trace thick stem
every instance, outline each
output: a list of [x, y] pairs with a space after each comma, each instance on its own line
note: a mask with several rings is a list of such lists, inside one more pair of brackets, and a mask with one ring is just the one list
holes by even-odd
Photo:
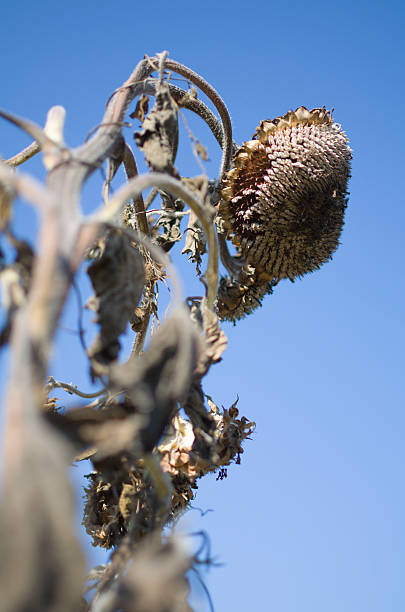
[[[79, 209], [79, 194], [84, 181], [105, 159], [114, 145], [121, 128], [117, 122], [121, 122], [130, 101], [136, 96], [142, 82], [154, 69], [143, 59], [138, 65], [122, 89], [117, 92], [108, 105], [103, 120], [104, 124], [90, 141], [72, 152], [60, 148], [60, 160], [48, 175], [47, 188], [40, 193], [35, 183], [32, 198], [44, 212], [39, 241], [38, 255], [35, 262], [31, 288], [26, 304], [16, 316], [11, 336], [12, 362], [7, 397], [6, 443], [4, 450], [4, 471], [10, 483], [24, 460], [23, 423], [29, 423], [35, 410], [43, 400], [43, 390], [52, 340], [72, 281], [86, 249], [96, 237], [98, 228], [92, 227], [80, 231], [82, 222]], [[38, 126], [15, 118], [6, 113], [1, 114], [24, 129], [28, 129], [41, 145], [54, 144]], [[14, 182], [16, 189], [26, 190], [27, 181]]]

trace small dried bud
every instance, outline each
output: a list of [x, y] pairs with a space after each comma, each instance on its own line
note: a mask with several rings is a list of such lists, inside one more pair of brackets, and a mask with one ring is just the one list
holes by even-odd
[[261, 278], [256, 269], [249, 265], [245, 265], [242, 269], [237, 280], [227, 276], [220, 279], [217, 297], [216, 305], [218, 316], [221, 320], [226, 320], [235, 322], [243, 318], [261, 306], [264, 296], [273, 292], [272, 284], [265, 279]]
[[252, 140], [244, 143], [234, 157], [234, 167], [225, 177], [219, 213], [225, 220], [226, 227], [235, 245], [239, 247], [242, 255], [255, 267], [266, 272], [273, 284], [284, 278], [294, 279], [318, 268], [329, 259], [338, 246], [346, 207], [347, 183], [350, 173], [351, 150], [348, 146], [348, 139], [325, 108], [308, 110], [303, 106], [294, 111], [290, 111], [282, 117], [261, 122]]

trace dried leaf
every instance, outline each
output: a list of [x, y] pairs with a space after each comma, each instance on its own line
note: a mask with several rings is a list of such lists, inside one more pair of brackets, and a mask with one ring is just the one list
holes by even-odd
[[108, 163], [103, 192], [105, 201], [107, 200], [111, 183], [116, 174], [124, 159], [125, 149], [125, 141], [123, 137], [119, 136], [116, 140], [108, 158]]
[[190, 253], [188, 258], [190, 262], [196, 263], [198, 276], [201, 274], [200, 266], [202, 262], [202, 256], [206, 251], [207, 240], [206, 235], [197, 216], [193, 210], [190, 213], [188, 226], [186, 234], [185, 246], [182, 251], [182, 254]]
[[192, 308], [192, 314], [194, 319], [198, 322], [202, 329], [205, 342], [204, 345], [204, 351], [201, 355], [195, 374], [201, 378], [206, 375], [210, 366], [215, 363], [221, 360], [221, 357], [227, 346], [227, 337], [220, 327], [216, 314], [207, 307], [205, 299], [198, 304], [194, 304]]
[[125, 364], [113, 366], [110, 378], [116, 388], [125, 391], [127, 397], [136, 408], [138, 415], [142, 415], [145, 423], [141, 433], [142, 446], [145, 451], [149, 451], [153, 449], [173, 415], [178, 403], [184, 400], [189, 391], [193, 372], [196, 366], [201, 349], [200, 339], [190, 319], [188, 312], [181, 307], [177, 307], [152, 338], [149, 348], [140, 356], [135, 357]]
[[219, 361], [227, 345], [227, 340], [226, 336], [220, 327], [216, 315], [207, 307], [205, 299], [198, 303], [194, 303], [191, 308], [191, 311], [193, 319], [203, 333], [204, 347], [194, 373], [189, 393], [183, 405], [185, 411], [192, 423], [194, 430], [204, 432], [205, 436], [200, 436], [196, 439], [194, 447], [202, 457], [208, 457], [210, 453], [210, 442], [216, 426], [211, 414], [208, 412], [204, 402], [204, 394], [201, 383], [202, 379], [207, 373], [211, 365]]
[[148, 116], [144, 119], [141, 130], [134, 133], [134, 137], [137, 145], [144, 153], [147, 163], [153, 171], [164, 172], [177, 176], [178, 174], [173, 165], [177, 150], [178, 140], [178, 111], [177, 106], [170, 93], [169, 87], [166, 83], [162, 83], [158, 88], [155, 100], [155, 104]]
[[133, 119], [139, 119], [142, 123], [144, 120], [146, 115], [147, 115], [149, 104], [149, 99], [147, 95], [142, 94], [139, 98], [136, 105], [135, 111], [130, 114], [129, 116]]
[[181, 226], [181, 216], [176, 214], [182, 212], [184, 208], [184, 203], [179, 199], [175, 199], [161, 191], [162, 207], [163, 212], [160, 214], [159, 218], [154, 227], [155, 240], [160, 247], [167, 252], [171, 249], [176, 242], [180, 241], [182, 237]]
[[119, 336], [124, 333], [128, 322], [131, 318], [142, 294], [144, 282], [144, 271], [142, 258], [137, 248], [132, 245], [126, 235], [116, 230], [108, 232], [98, 243], [98, 256], [89, 267], [88, 272], [96, 295], [90, 300], [87, 306], [97, 313], [97, 321], [100, 326], [100, 332], [89, 350], [93, 371], [98, 372], [98, 366], [105, 366], [116, 359], [120, 349]]
[[47, 420], [68, 437], [75, 446], [76, 450], [75, 461], [86, 459], [90, 456], [98, 462], [108, 457], [115, 457], [132, 447], [134, 440], [140, 431], [140, 424], [134, 416], [134, 409], [129, 403], [119, 402], [102, 406], [84, 406], [72, 409], [64, 413], [52, 411], [46, 415]]
[[193, 319], [203, 333], [204, 343], [204, 349], [201, 353], [199, 361], [194, 373], [190, 390], [183, 407], [192, 424], [196, 437], [193, 446], [193, 452], [208, 464], [213, 462], [213, 453], [216, 424], [211, 412], [207, 410], [204, 400], [204, 394], [201, 383], [202, 379], [207, 373], [211, 365], [219, 361], [227, 345], [227, 339], [220, 327], [216, 315], [206, 306], [206, 300], [192, 304], [191, 310]]
[[100, 546], [107, 549], [119, 546], [127, 532], [131, 529], [130, 539], [132, 543], [136, 542], [144, 536], [145, 528], [150, 522], [156, 510], [156, 495], [150, 479], [146, 477], [142, 460], [135, 460], [124, 454], [114, 460], [99, 465], [100, 469], [92, 472], [86, 476], [90, 482], [89, 486], [85, 487], [86, 501], [83, 514], [83, 524], [88, 534], [92, 537], [94, 546]]

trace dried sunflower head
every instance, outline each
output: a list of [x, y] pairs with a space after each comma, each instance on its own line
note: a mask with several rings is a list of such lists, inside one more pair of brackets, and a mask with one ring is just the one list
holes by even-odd
[[273, 120], [265, 120], [260, 123], [252, 140], [245, 142], [234, 156], [234, 167], [225, 177], [218, 214], [224, 218], [228, 234], [241, 253], [252, 265], [268, 274], [268, 280], [274, 283], [283, 278], [293, 279], [318, 268], [329, 259], [338, 246], [346, 207], [347, 183], [350, 173], [351, 150], [348, 146], [348, 139], [324, 107], [307, 110], [304, 106]]

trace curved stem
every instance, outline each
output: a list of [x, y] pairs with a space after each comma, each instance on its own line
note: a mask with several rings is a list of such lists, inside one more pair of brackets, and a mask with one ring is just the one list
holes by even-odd
[[142, 328], [137, 334], [131, 352], [130, 359], [136, 355], [141, 353], [143, 349], [151, 314], [151, 311], [147, 311], [149, 312], [145, 316], [145, 320], [143, 321]]
[[60, 388], [64, 390], [70, 394], [74, 394], [80, 397], [90, 399], [95, 398], [107, 393], [107, 390], [104, 388], [92, 393], [85, 393], [80, 391], [76, 386], [65, 383], [61, 381], [56, 381], [53, 377], [49, 377], [48, 382], [46, 386], [48, 392], [53, 389]]
[[20, 166], [27, 161], [37, 154], [41, 149], [40, 145], [36, 140], [26, 147], [21, 151], [3, 162], [9, 166], [14, 167]]
[[166, 68], [175, 72], [181, 75], [199, 87], [209, 98], [213, 103], [217, 109], [222, 121], [224, 134], [223, 139], [223, 153], [219, 180], [221, 180], [223, 175], [228, 169], [230, 164], [232, 153], [232, 126], [228, 110], [224, 102], [216, 90], [206, 81], [200, 75], [189, 68], [171, 59], [166, 59], [165, 64]]
[[[141, 192], [134, 199], [133, 201], [136, 217], [137, 224], [141, 232], [149, 236], [149, 227], [145, 211], [144, 201]], [[125, 143], [123, 158], [124, 167], [128, 180], [139, 176], [134, 155], [129, 145]]]
[[214, 227], [212, 219], [215, 213], [215, 209], [202, 204], [189, 189], [186, 188], [179, 180], [164, 174], [156, 173], [151, 173], [133, 178], [115, 194], [108, 204], [94, 213], [89, 219], [90, 222], [107, 223], [117, 215], [127, 200], [132, 198], [145, 189], [154, 186], [167, 191], [187, 203], [195, 213], [199, 219], [207, 236], [208, 246], [208, 267], [205, 275], [207, 284], [207, 300], [209, 307], [212, 307], [216, 295], [218, 280], [218, 250]]
[[[172, 96], [176, 103], [182, 108], [192, 111], [205, 121], [219, 145], [223, 148], [224, 144], [224, 132], [222, 123], [218, 119], [216, 115], [210, 110], [204, 102], [197, 98], [190, 95], [190, 93], [170, 83], [168, 85]], [[156, 91], [156, 81], [153, 79], [149, 79], [145, 81], [143, 92], [147, 95], [155, 95]], [[232, 155], [238, 149], [238, 145], [233, 139], [232, 144]]]
[[145, 208], [145, 210], [149, 210], [148, 209], [151, 205], [158, 194], [158, 189], [154, 188], [153, 188], [150, 193], [147, 197], [144, 204]]

